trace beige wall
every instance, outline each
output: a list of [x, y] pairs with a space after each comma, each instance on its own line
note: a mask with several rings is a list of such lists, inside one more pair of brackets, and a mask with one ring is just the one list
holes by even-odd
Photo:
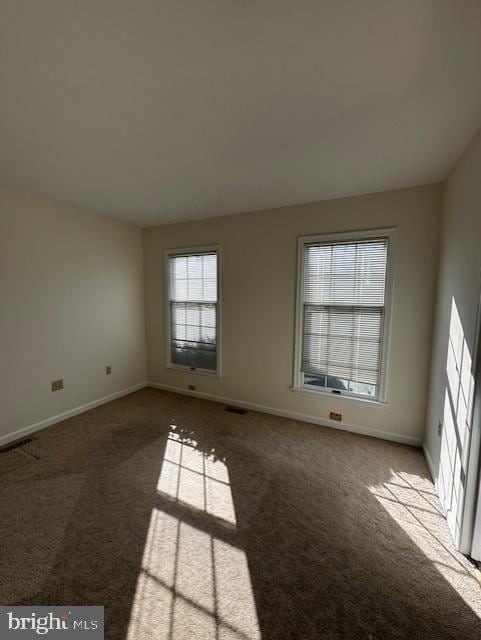
[[[458, 536], [459, 512], [462, 502], [462, 483], [460, 479], [460, 467], [466, 468], [469, 416], [466, 405], [472, 395], [472, 361], [475, 357], [476, 323], [481, 280], [481, 131], [465, 152], [446, 182], [444, 189], [444, 207], [436, 320], [434, 335], [429, 402], [425, 440], [425, 449], [434, 475], [437, 479], [438, 489], [454, 535]], [[438, 424], [441, 420], [444, 432], [438, 436]], [[448, 346], [451, 351], [448, 365]]]
[[[431, 343], [432, 316], [438, 253], [438, 232], [441, 201], [441, 187], [436, 185], [318, 203], [165, 226], [144, 230], [148, 356], [149, 381], [185, 390], [189, 384], [195, 384], [197, 391], [234, 400], [245, 401], [281, 411], [304, 415], [327, 423], [330, 410], [342, 412], [344, 423], [368, 432], [419, 444], [424, 428], [428, 371]], [[382, 406], [346, 399], [308, 395], [291, 391], [293, 362], [296, 266], [296, 236], [301, 235], [384, 227], [397, 226], [394, 261], [395, 277], [388, 382], [388, 406]], [[218, 244], [223, 248], [222, 356], [223, 360], [223, 378], [217, 378], [186, 373], [166, 369], [165, 362], [163, 249]]]
[[[130, 225], [8, 190], [0, 188], [0, 442], [7, 440], [6, 435], [53, 416], [145, 381], [145, 335], [143, 289], [142, 231]], [[64, 377], [65, 390], [54, 393], [50, 391], [50, 381]], [[113, 368], [113, 376], [105, 376], [105, 367], [109, 363]]]

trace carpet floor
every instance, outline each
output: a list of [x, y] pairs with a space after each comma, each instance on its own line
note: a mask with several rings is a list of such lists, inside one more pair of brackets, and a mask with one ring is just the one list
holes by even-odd
[[147, 388], [35, 434], [33, 443], [0, 456], [0, 604], [88, 604], [105, 606], [106, 638], [118, 640], [296, 640], [342, 639], [477, 640], [481, 637], [481, 590], [470, 564], [454, 550], [421, 452], [414, 448], [254, 412], [242, 415], [226, 412], [222, 405]]

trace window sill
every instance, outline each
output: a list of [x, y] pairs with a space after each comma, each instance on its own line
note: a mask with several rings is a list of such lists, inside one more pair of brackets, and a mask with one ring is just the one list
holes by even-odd
[[350, 395], [338, 394], [330, 392], [310, 389], [303, 387], [290, 387], [290, 390], [294, 393], [298, 393], [314, 397], [320, 397], [333, 399], [358, 403], [374, 406], [385, 407], [389, 406], [389, 402], [379, 400], [359, 397], [355, 397]]
[[172, 370], [193, 375], [200, 375], [212, 377], [217, 378], [223, 377], [219, 371], [211, 371], [203, 369], [198, 369], [192, 370], [188, 367], [185, 367], [180, 365], [170, 364], [166, 364], [166, 368]]

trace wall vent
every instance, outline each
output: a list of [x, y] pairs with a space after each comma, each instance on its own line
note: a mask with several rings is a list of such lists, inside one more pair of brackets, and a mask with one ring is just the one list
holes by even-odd
[[226, 406], [225, 409], [226, 411], [237, 414], [243, 415], [247, 413], [247, 410], [241, 407], [233, 406]]
[[0, 449], [0, 454], [3, 454], [15, 449], [23, 446], [32, 442], [33, 442], [33, 438], [26, 438], [10, 444], [9, 444]]

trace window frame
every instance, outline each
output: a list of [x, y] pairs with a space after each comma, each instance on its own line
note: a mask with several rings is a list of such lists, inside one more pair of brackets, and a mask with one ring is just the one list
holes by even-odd
[[[201, 246], [187, 247], [167, 249], [164, 250], [164, 280], [165, 322], [165, 328], [166, 368], [193, 375], [205, 375], [215, 377], [222, 377], [222, 299], [221, 295], [222, 291], [222, 247], [219, 245], [203, 245]], [[215, 253], [217, 257], [217, 291], [216, 314], [216, 370], [198, 368], [192, 369], [187, 366], [176, 364], [171, 361], [171, 337], [170, 296], [170, 266], [169, 261], [171, 257], [207, 254]]]
[[[387, 400], [392, 308], [394, 281], [393, 265], [394, 261], [395, 227], [311, 235], [298, 237], [297, 246], [296, 306], [295, 311], [295, 337], [293, 383], [292, 390], [298, 392], [306, 393], [315, 396], [346, 399], [377, 404], [388, 404]], [[384, 307], [384, 319], [382, 339], [379, 390], [377, 396], [366, 396], [347, 391], [338, 390], [334, 391], [305, 384], [302, 369], [303, 316], [304, 300], [303, 296], [304, 282], [304, 254], [306, 245], [314, 243], [322, 244], [355, 242], [359, 240], [378, 240], [387, 239], [386, 277]]]

